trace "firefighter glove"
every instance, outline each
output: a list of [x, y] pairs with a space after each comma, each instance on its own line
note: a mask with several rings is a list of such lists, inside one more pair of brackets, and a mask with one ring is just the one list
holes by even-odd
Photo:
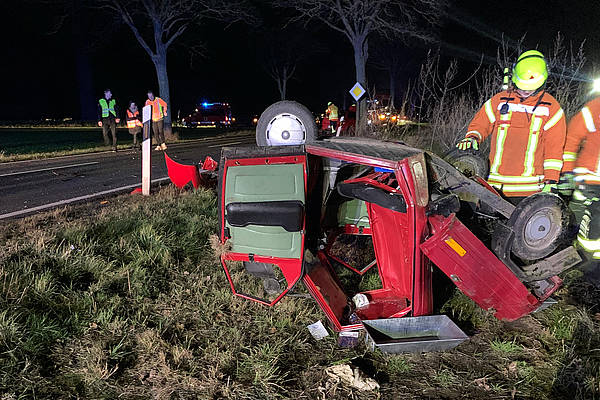
[[576, 187], [574, 178], [574, 174], [571, 172], [566, 172], [561, 175], [557, 187], [559, 193], [564, 196], [571, 196]]
[[547, 180], [545, 181], [544, 182], [544, 186], [542, 190], [542, 192], [547, 193], [554, 193], [558, 191], [557, 186], [557, 182], [554, 180]]
[[472, 138], [464, 138], [464, 139], [458, 142], [456, 146], [459, 150], [465, 151], [472, 148], [472, 149], [477, 150], [479, 149], [479, 144], [476, 139]]

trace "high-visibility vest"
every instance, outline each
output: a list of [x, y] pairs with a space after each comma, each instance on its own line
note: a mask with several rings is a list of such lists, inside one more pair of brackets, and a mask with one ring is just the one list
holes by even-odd
[[333, 104], [332, 104], [328, 106], [328, 112], [329, 116], [328, 116], [330, 120], [335, 121], [339, 119], [338, 112], [338, 107]]
[[128, 108], [127, 110], [127, 128], [132, 129], [136, 127], [137, 126], [142, 127], [143, 125], [139, 119], [139, 110], [134, 113], [132, 113]]
[[107, 103], [107, 100], [103, 98], [99, 100], [99, 103], [101, 107], [102, 113], [102, 118], [107, 118], [111, 114], [115, 117], [116, 117], [115, 106], [116, 102], [114, 99], [110, 99]]
[[162, 99], [158, 97], [155, 97], [154, 101], [147, 99], [145, 105], [152, 105], [152, 121], [161, 121], [166, 114], [167, 107], [167, 103]]

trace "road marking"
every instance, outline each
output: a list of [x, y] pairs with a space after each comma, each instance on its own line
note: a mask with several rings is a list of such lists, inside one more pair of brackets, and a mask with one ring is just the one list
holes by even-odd
[[239, 141], [237, 142], [225, 143], [215, 144], [217, 145], [206, 146], [209, 148], [217, 147], [221, 147], [225, 146], [239, 144], [243, 142]]
[[[92, 152], [68, 155], [53, 157], [46, 157], [26, 160], [12, 161], [0, 163], [0, 166], [5, 165], [11, 165], [30, 162], [29, 163], [37, 162], [50, 161], [59, 159], [81, 157], [89, 156], [93, 155], [110, 154], [114, 153], [110, 150], [105, 151]], [[231, 139], [231, 136], [238, 136], [238, 135], [230, 135], [226, 134], [224, 135], [207, 137], [196, 139], [184, 140], [170, 144], [169, 146], [175, 148], [182, 147], [183, 145], [195, 143], [200, 142], [209, 142], [215, 140], [227, 139]], [[238, 137], [253, 137], [253, 134], [245, 134]], [[117, 154], [121, 153], [122, 154], [127, 150], [121, 149]]]
[[41, 169], [25, 171], [10, 173], [4, 174], [0, 174], [0, 177], [4, 177], [18, 175], [48, 171], [60, 169], [72, 168], [77, 167], [99, 164], [99, 162], [87, 162], [89, 163], [84, 163], [62, 166], [52, 167]]
[[[138, 183], [130, 185], [124, 186], [87, 195], [64, 200], [39, 206], [17, 211], [3, 214], [0, 214], [0, 220], [32, 213], [76, 202], [78, 201], [87, 200], [105, 195], [128, 190], [136, 187], [140, 187], [142, 183]], [[153, 179], [152, 183], [162, 182], [171, 179], [168, 177]]]

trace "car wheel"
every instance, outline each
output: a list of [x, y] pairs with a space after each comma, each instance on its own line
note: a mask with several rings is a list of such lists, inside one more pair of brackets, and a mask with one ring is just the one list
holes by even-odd
[[312, 113], [303, 105], [294, 101], [280, 101], [269, 106], [261, 115], [258, 121], [256, 129], [256, 141], [258, 146], [268, 146], [299, 145], [315, 141], [317, 136], [317, 128]]
[[483, 157], [478, 151], [472, 150], [463, 151], [454, 147], [453, 149], [446, 153], [445, 159], [463, 174], [469, 177], [476, 175], [486, 179], [489, 172], [489, 164], [488, 159]]
[[574, 238], [572, 237], [574, 217], [564, 202], [558, 195], [547, 193], [537, 193], [522, 200], [517, 206], [509, 219], [508, 224], [514, 232], [514, 239], [512, 245], [512, 253], [523, 260], [532, 261], [541, 259], [549, 255], [565, 244], [571, 243]]

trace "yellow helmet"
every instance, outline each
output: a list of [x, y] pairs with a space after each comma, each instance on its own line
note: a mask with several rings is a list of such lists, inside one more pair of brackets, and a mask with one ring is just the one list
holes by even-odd
[[548, 73], [545, 59], [542, 53], [536, 50], [530, 50], [521, 54], [513, 67], [512, 76], [512, 81], [518, 89], [525, 90], [537, 90], [547, 81]]

